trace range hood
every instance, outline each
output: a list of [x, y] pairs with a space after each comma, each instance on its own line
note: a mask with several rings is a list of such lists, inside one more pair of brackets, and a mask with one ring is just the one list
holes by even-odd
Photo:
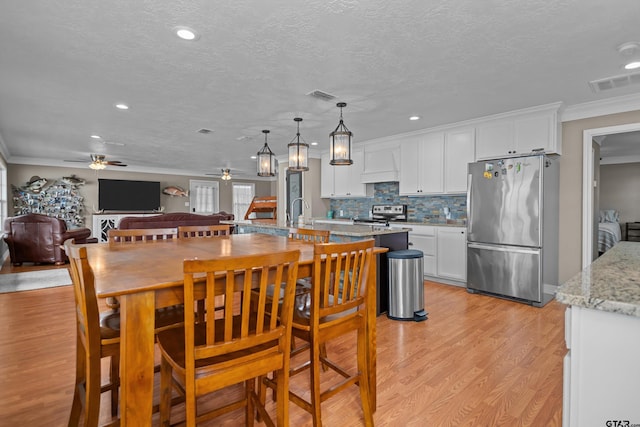
[[399, 150], [394, 147], [377, 147], [373, 148], [365, 148], [364, 153], [364, 171], [361, 175], [361, 183], [371, 183], [399, 181], [399, 170], [398, 166], [399, 160]]

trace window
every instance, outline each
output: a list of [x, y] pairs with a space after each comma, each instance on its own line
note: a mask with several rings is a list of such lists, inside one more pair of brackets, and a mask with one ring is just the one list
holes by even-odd
[[190, 202], [190, 208], [192, 213], [203, 214], [210, 214], [219, 212], [219, 183], [216, 181], [208, 181], [190, 180], [190, 188], [189, 192]]
[[252, 183], [233, 183], [233, 213], [235, 219], [244, 219], [246, 213], [254, 197], [255, 193], [255, 185]]
[[8, 214], [8, 209], [9, 191], [7, 184], [7, 172], [5, 164], [0, 157], [0, 225], [5, 223], [4, 221]]

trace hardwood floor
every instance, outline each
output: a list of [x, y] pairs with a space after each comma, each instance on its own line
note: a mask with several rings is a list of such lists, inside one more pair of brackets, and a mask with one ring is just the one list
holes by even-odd
[[[564, 306], [554, 301], [542, 309], [485, 296], [469, 294], [462, 288], [425, 281], [425, 308], [429, 313], [429, 319], [422, 323], [393, 321], [384, 316], [378, 317], [378, 407], [373, 420], [379, 426], [560, 426], [562, 410], [562, 359], [566, 351], [564, 343]], [[2, 425], [65, 426], [72, 399], [75, 344], [73, 294], [70, 286], [0, 295], [0, 379], [0, 412]], [[363, 426], [357, 387], [323, 403], [323, 421], [326, 426]], [[338, 358], [350, 358], [356, 342], [352, 339], [339, 341], [328, 347], [329, 354]], [[311, 426], [310, 415], [291, 403], [291, 426]], [[240, 410], [206, 425], [243, 425], [244, 417]], [[292, 387], [301, 391], [307, 387], [306, 374], [293, 377]], [[105, 393], [101, 421], [110, 420], [108, 397]], [[182, 406], [174, 408], [175, 419], [182, 419]], [[226, 396], [215, 396], [202, 404], [209, 404]]]

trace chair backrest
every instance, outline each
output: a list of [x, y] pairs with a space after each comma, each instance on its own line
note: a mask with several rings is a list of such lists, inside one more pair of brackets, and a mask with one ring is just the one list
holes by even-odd
[[64, 249], [69, 259], [69, 270], [73, 285], [74, 291], [76, 310], [76, 318], [78, 339], [83, 345], [87, 353], [92, 353], [96, 357], [100, 358], [100, 351], [101, 341], [99, 313], [97, 298], [94, 285], [94, 276], [93, 271], [88, 261], [86, 247], [74, 244], [74, 239], [70, 239], [64, 242]]
[[311, 320], [316, 326], [321, 319], [330, 319], [334, 317], [336, 322], [346, 321], [347, 319], [356, 315], [365, 316], [357, 311], [365, 303], [367, 288], [370, 276], [370, 271], [374, 245], [374, 239], [344, 243], [315, 244], [314, 252], [312, 298], [310, 310]]
[[311, 243], [329, 243], [330, 230], [318, 230], [303, 228], [295, 228], [289, 230], [289, 235], [288, 235], [290, 239], [299, 240], [305, 241]]
[[[197, 360], [233, 353], [246, 359], [246, 363], [279, 354], [281, 358], [290, 352], [291, 328], [295, 286], [300, 250], [237, 257], [223, 257], [207, 260], [184, 260], [184, 297], [185, 305], [194, 304], [198, 298], [194, 293], [194, 282], [202, 281], [202, 274], [206, 274], [206, 341], [195, 345], [194, 338], [197, 328], [203, 328], [202, 323], [196, 324], [197, 318], [193, 310], [185, 310], [185, 363], [187, 379], [194, 374]], [[224, 295], [225, 304], [224, 317], [216, 321], [215, 301], [210, 295]], [[277, 299], [267, 297], [269, 285], [274, 285], [276, 294], [283, 290], [281, 312]], [[256, 310], [251, 309], [251, 298], [256, 298], [253, 306]], [[225, 383], [224, 379], [219, 379], [220, 383]]]
[[183, 226], [178, 226], [178, 237], [182, 239], [185, 238], [204, 238], [221, 236], [230, 234], [230, 225], [222, 224], [217, 225], [205, 225]]
[[178, 232], [177, 228], [150, 228], [146, 229], [112, 229], [108, 231], [108, 243], [113, 244], [144, 243], [153, 242], [161, 240], [170, 240], [178, 237]]

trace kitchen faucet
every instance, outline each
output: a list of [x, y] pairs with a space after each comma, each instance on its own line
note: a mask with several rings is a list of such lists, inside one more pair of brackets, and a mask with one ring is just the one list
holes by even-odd
[[[290, 205], [289, 217], [291, 226], [293, 226], [295, 222], [293, 218], [293, 211], [294, 205], [296, 201], [301, 201], [307, 209], [309, 209], [309, 205], [308, 204], [304, 199], [305, 198], [300, 197], [293, 200], [292, 201]], [[303, 209], [301, 209], [301, 212], [303, 212]]]

